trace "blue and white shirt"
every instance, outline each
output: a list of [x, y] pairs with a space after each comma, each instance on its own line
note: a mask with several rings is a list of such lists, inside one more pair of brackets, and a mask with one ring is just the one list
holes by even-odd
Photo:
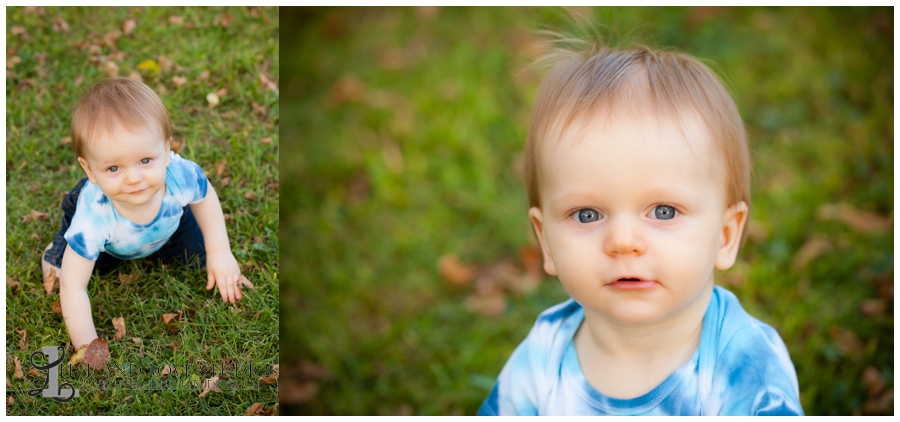
[[74, 216], [64, 237], [73, 250], [86, 259], [96, 261], [101, 251], [121, 259], [133, 259], [145, 257], [160, 249], [177, 230], [185, 205], [199, 203], [206, 197], [208, 182], [203, 170], [196, 163], [182, 158], [177, 154], [170, 152], [170, 162], [166, 169], [166, 191], [159, 211], [154, 220], [147, 224], [137, 224], [126, 219], [118, 213], [110, 200], [96, 184], [86, 183], [79, 195]]
[[572, 299], [550, 308], [541, 314], [526, 339], [518, 346], [501, 372], [491, 392], [478, 411], [478, 415], [802, 415], [796, 373], [784, 343], [776, 330], [745, 313], [734, 294], [716, 285], [704, 318], [700, 343], [691, 360], [677, 370], [649, 393], [630, 399], [611, 398], [596, 391], [587, 381], [582, 372], [572, 338], [584, 319], [584, 309]]

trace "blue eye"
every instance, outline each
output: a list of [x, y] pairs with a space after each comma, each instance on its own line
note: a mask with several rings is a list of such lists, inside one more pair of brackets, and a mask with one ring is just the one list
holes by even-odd
[[662, 220], [669, 220], [673, 218], [678, 213], [673, 207], [665, 205], [661, 205], [654, 208], [654, 213], [656, 218]]
[[117, 172], [119, 168], [117, 167], [119, 166], [112, 166], [108, 168], [107, 171], [112, 172]]
[[584, 223], [588, 223], [596, 221], [600, 219], [600, 216], [598, 212], [592, 209], [583, 209], [578, 212], [577, 217], [579, 222]]
[[140, 161], [141, 163], [142, 164], [147, 164], [152, 160], [149, 158], [144, 158]]

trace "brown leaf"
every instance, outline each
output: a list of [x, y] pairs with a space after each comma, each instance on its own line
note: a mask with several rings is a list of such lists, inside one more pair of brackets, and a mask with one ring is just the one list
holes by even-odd
[[11, 383], [7, 377], [6, 381], [6, 385], [8, 389], [11, 389], [13, 387]]
[[474, 279], [475, 273], [474, 267], [463, 265], [455, 255], [444, 255], [439, 259], [438, 266], [438, 270], [441, 276], [452, 284], [458, 286], [464, 286], [470, 283]]
[[268, 88], [269, 90], [277, 92], [278, 91], [278, 87], [276, 83], [268, 78], [264, 73], [259, 73], [259, 77], [261, 84]]
[[122, 25], [122, 30], [126, 35], [132, 33], [136, 27], [136, 20], [132, 18], [125, 20]]
[[7, 396], [7, 400], [6, 404], [7, 408], [8, 408], [14, 404], [14, 400], [13, 396], [9, 395], [11, 396]]
[[161, 372], [160, 373], [161, 376], [165, 377], [173, 371], [174, 369], [173, 367], [167, 364], [165, 364]]
[[128, 78], [136, 81], [143, 82], [143, 80], [141, 76], [138, 72], [134, 71], [131, 71], [128, 76]]
[[56, 275], [55, 270], [52, 270], [45, 274], [43, 282], [45, 291], [48, 296], [52, 295], [59, 287], [59, 279]]
[[893, 389], [890, 389], [879, 397], [872, 398], [863, 405], [863, 413], [869, 415], [894, 415], [894, 408]]
[[165, 56], [159, 56], [157, 61], [162, 72], [167, 73], [171, 70], [174, 64], [174, 62], [170, 59]]
[[203, 390], [198, 397], [204, 397], [210, 393], [208, 392], [214, 391], [219, 393], [223, 392], [218, 387], [219, 376], [213, 376], [213, 377], [205, 380], [202, 386]]
[[259, 380], [265, 384], [268, 385], [272, 385], [277, 381], [277, 377], [273, 376], [268, 376], [266, 377], [260, 377]]
[[260, 116], [265, 116], [268, 112], [266, 108], [260, 105], [256, 102], [252, 102], [252, 104], [251, 104], [255, 114], [262, 115]]
[[231, 221], [232, 219], [232, 217], [230, 213], [227, 213], [223, 215], [223, 219], [226, 221]]
[[10, 290], [11, 294], [16, 294], [18, 291], [20, 287], [20, 283], [12, 278], [8, 278], [7, 281], [7, 285]]
[[113, 324], [117, 331], [114, 337], [115, 341], [122, 339], [121, 338], [125, 337], [126, 333], [126, 329], [123, 317], [117, 317], [112, 320]]
[[854, 355], [862, 351], [863, 347], [862, 343], [852, 331], [842, 329], [838, 327], [831, 327], [829, 330], [829, 334], [835, 346], [842, 355]]
[[129, 403], [133, 401], [133, 396], [127, 396], [122, 400], [126, 403]]
[[81, 85], [84, 79], [84, 76], [82, 75], [77, 75], [74, 80], [75, 85], [77, 86]]
[[346, 76], [337, 80], [329, 91], [328, 100], [331, 106], [338, 106], [350, 102], [361, 102], [365, 97], [367, 87], [363, 82], [356, 78], [351, 76]]
[[119, 68], [114, 61], [106, 61], [104, 64], [104, 71], [109, 77], [113, 78], [118, 77], [120, 69]]
[[183, 152], [186, 144], [181, 138], [178, 139], [173, 139], [170, 143], [170, 147], [172, 151], [179, 154]]
[[21, 62], [21, 58], [17, 56], [12, 56], [12, 57], [6, 59], [6, 68], [9, 69], [13, 69], [17, 64]]
[[129, 275], [130, 274], [119, 273], [118, 278], [120, 283], [117, 289], [121, 289], [131, 284], [137, 280], [138, 276], [137, 274], [133, 274]]
[[285, 404], [296, 404], [305, 403], [313, 400], [318, 395], [318, 386], [315, 381], [307, 380], [297, 381], [299, 380], [287, 380], [280, 383], [279, 388], [279, 395], [280, 403]]
[[26, 33], [26, 30], [24, 26], [16, 25], [10, 27], [10, 33], [13, 35], [18, 36], [22, 35]]
[[173, 342], [165, 346], [165, 347], [171, 349], [169, 350], [176, 351], [178, 348], [178, 341], [176, 338]]
[[99, 371], [105, 369], [107, 365], [109, 357], [109, 351], [107, 342], [103, 339], [97, 338], [92, 341], [85, 351], [83, 362], [93, 369]]
[[871, 366], [869, 366], [864, 369], [862, 376], [862, 383], [869, 397], [875, 397], [883, 392], [886, 385], [885, 380], [877, 369]]
[[60, 146], [70, 144], [72, 141], [71, 137], [65, 137], [60, 140]]
[[249, 190], [251, 191], [248, 191], [243, 195], [245, 199], [247, 199], [251, 201], [257, 201], [258, 199], [254, 191], [253, 190]]
[[215, 163], [216, 172], [216, 177], [222, 176], [222, 175], [225, 171], [227, 166], [227, 162], [224, 160], [220, 161]]
[[262, 403], [255, 403], [250, 407], [248, 408], [245, 414], [245, 416], [250, 416], [262, 413], [263, 412], [264, 404]]
[[187, 81], [187, 77], [178, 76], [174, 76], [173, 78], [172, 76], [172, 81], [176, 88], [183, 86]]
[[63, 31], [64, 32], [69, 32], [70, 28], [68, 24], [61, 17], [57, 16], [54, 20], [52, 24], [52, 30], [55, 32]]
[[279, 403], [275, 403], [275, 404], [260, 415], [265, 416], [270, 416], [274, 415], [278, 407]]
[[168, 19], [170, 23], [177, 25], [182, 25], [184, 21], [182, 16], [170, 16], [169, 19]]
[[872, 299], [867, 299], [862, 302], [860, 306], [861, 312], [867, 316], [873, 317], [874, 316], [881, 316], [885, 315], [887, 308], [887, 302], [885, 299], [877, 298]]
[[222, 27], [226, 27], [230, 26], [234, 19], [234, 17], [228, 13], [224, 13], [221, 17], [220, 22]]
[[207, 79], [210, 75], [210, 74], [209, 70], [205, 70], [196, 78], [199, 80], [203, 80]]
[[162, 319], [163, 317], [164, 324], [169, 324], [173, 321], [177, 321], [180, 317], [180, 315], [176, 313], [170, 313], [168, 314], [162, 314]]
[[222, 98], [227, 95], [228, 91], [226, 88], [223, 88], [215, 92], [216, 96], [221, 99]]
[[225, 177], [220, 180], [220, 185], [223, 187], [230, 185], [232, 183], [232, 179], [229, 177]]
[[51, 303], [52, 309], [52, 311], [56, 314], [62, 315], [61, 304], [59, 301], [55, 301]]
[[49, 214], [40, 212], [32, 209], [28, 215], [22, 217], [20, 221], [24, 222], [42, 220], [50, 220]]
[[82, 345], [70, 359], [69, 363], [70, 365], [74, 365], [79, 363], [83, 361], [87, 349], [89, 345]]
[[27, 345], [26, 339], [27, 335], [27, 331], [24, 329], [20, 330], [16, 329], [15, 331], [20, 335], [19, 348], [23, 350], [26, 349]]
[[487, 294], [472, 294], [467, 298], [465, 303], [468, 310], [474, 313], [490, 317], [496, 317], [501, 315], [505, 312], [507, 305], [507, 300], [505, 294], [501, 292], [495, 292]]
[[827, 204], [820, 207], [818, 211], [818, 215], [820, 219], [829, 220], [838, 220], [845, 223], [858, 232], [869, 233], [877, 232], [884, 233], [891, 231], [893, 228], [893, 219], [870, 211], [860, 210], [854, 208], [848, 204], [844, 203], [837, 204]]
[[796, 271], [800, 271], [806, 267], [808, 263], [831, 250], [833, 247], [829, 239], [819, 235], [815, 235], [807, 240], [795, 255], [792, 267]]
[[16, 379], [20, 379], [24, 377], [24, 374], [22, 370], [21, 362], [18, 357], [14, 357], [14, 366], [15, 364], [14, 376]]
[[28, 373], [33, 376], [38, 378], [42, 378], [43, 376], [37, 369], [32, 367], [32, 368], [29, 369]]
[[263, 145], [268, 145], [272, 143], [273, 141], [272, 137], [266, 137], [262, 139], [261, 139], [260, 143]]

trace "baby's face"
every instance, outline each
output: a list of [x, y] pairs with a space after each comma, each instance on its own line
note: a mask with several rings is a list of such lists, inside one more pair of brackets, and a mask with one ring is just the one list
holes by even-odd
[[154, 127], [129, 131], [117, 124], [115, 129], [107, 133], [102, 131], [98, 137], [89, 141], [85, 146], [85, 156], [77, 158], [90, 179], [91, 183], [97, 184], [103, 193], [107, 196], [119, 207], [134, 208], [148, 203], [157, 195], [164, 192], [166, 169], [169, 162], [169, 147], [160, 130]]
[[[726, 209], [723, 159], [700, 121], [686, 121], [684, 136], [675, 122], [650, 118], [618, 118], [613, 120], [594, 119], [579, 130], [580, 121], [564, 132], [558, 144], [543, 145], [539, 164], [542, 170], [540, 185], [541, 207], [531, 208], [530, 215], [544, 251], [545, 270], [552, 275], [557, 275], [566, 291], [588, 311], [593, 311], [617, 323], [628, 325], [646, 325], [664, 321], [695, 307], [705, 306], [713, 285], [714, 267], [729, 268], [733, 263], [747, 206]], [[734, 209], [744, 209], [743, 214], [734, 213]]]

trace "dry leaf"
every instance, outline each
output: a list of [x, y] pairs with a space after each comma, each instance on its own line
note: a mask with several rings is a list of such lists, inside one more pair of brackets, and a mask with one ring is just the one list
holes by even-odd
[[104, 65], [104, 70], [107, 75], [112, 78], [118, 77], [120, 68], [112, 61], [107, 61]]
[[214, 93], [209, 93], [206, 95], [206, 99], [209, 105], [209, 108], [213, 108], [216, 107], [219, 103], [219, 97]]
[[273, 141], [272, 137], [268, 137], [261, 139], [260, 143], [263, 145], [268, 145], [272, 143]]
[[269, 79], [265, 74], [261, 73], [259, 75], [260, 82], [270, 90], [273, 91], [277, 92], [278, 91], [278, 87], [276, 83]]
[[56, 314], [62, 315], [61, 304], [59, 301], [55, 301], [51, 303], [52, 309], [52, 311]]
[[837, 327], [831, 327], [829, 330], [829, 334], [835, 346], [842, 355], [854, 355], [862, 351], [863, 345], [861, 342], [853, 332], [848, 330], [844, 330]]
[[226, 88], [223, 88], [215, 92], [215, 95], [221, 99], [222, 98], [227, 95], [228, 91]]
[[7, 377], [6, 380], [6, 385], [8, 389], [11, 389], [13, 387], [11, 383]]
[[131, 284], [137, 280], [138, 276], [137, 274], [130, 274], [119, 273], [118, 278], [120, 282], [119, 289], [126, 287], [126, 286]]
[[7, 402], [6, 404], [7, 408], [8, 408], [14, 404], [14, 399], [11, 395], [7, 397]]
[[220, 392], [221, 394], [222, 390], [218, 388], [218, 384], [219, 376], [213, 376], [212, 378], [206, 379], [203, 383], [203, 387], [202, 385], [203, 390], [198, 397], [204, 397], [209, 394], [210, 391]]
[[245, 416], [251, 416], [253, 415], [262, 413], [264, 407], [263, 403], [255, 403], [250, 407], [248, 408], [245, 414]]
[[225, 171], [227, 166], [227, 162], [224, 160], [215, 163], [216, 172], [216, 176], [221, 176]]
[[117, 317], [112, 320], [113, 324], [117, 331], [114, 337], [114, 340], [119, 340], [126, 335], [126, 329], [123, 317]]
[[183, 86], [187, 81], [187, 77], [178, 76], [174, 76], [172, 79], [173, 84], [177, 87], [176, 88]]
[[129, 403], [133, 401], [133, 396], [127, 396], [122, 400], [126, 403]]
[[21, 62], [21, 58], [17, 56], [12, 56], [6, 60], [6, 68], [9, 69], [13, 69], [17, 64]]
[[234, 19], [234, 17], [228, 13], [224, 13], [221, 17], [221, 25], [222, 27], [226, 27], [230, 26]]
[[232, 220], [232, 217], [230, 213], [227, 213], [223, 215], [223, 217], [224, 221], [228, 221]]
[[879, 397], [870, 399], [863, 406], [863, 411], [865, 414], [876, 415], [894, 415], [894, 408], [893, 389], [890, 389]]
[[258, 114], [264, 116], [267, 114], [267, 110], [265, 107], [261, 106], [256, 102], [252, 102], [252, 104], [251, 104], [255, 114]]
[[298, 381], [296, 380], [291, 380], [287, 381], [283, 381], [279, 386], [279, 398], [281, 403], [286, 404], [298, 404], [308, 402], [312, 400], [317, 396], [318, 390], [318, 386], [316, 382], [309, 380]]
[[159, 56], [158, 59], [158, 63], [160, 68], [164, 73], [168, 73], [172, 68], [174, 64], [174, 62], [170, 59], [164, 56]]
[[184, 149], [185, 147], [185, 143], [180, 140], [174, 140], [174, 139], [170, 142], [170, 146], [171, 150], [175, 152], [180, 154]]
[[26, 33], [26, 30], [24, 26], [16, 25], [10, 27], [10, 31], [12, 35], [18, 36], [22, 35]]
[[85, 351], [83, 362], [93, 369], [99, 371], [100, 371], [106, 368], [108, 362], [109, 356], [108, 343], [103, 339], [97, 338], [92, 341]]
[[18, 357], [14, 357], [14, 366], [15, 364], [14, 376], [16, 379], [20, 379], [24, 377], [24, 374], [22, 370], [21, 362]]
[[210, 74], [209, 70], [205, 70], [199, 75], [198, 76], [197, 80], [203, 80], [207, 79], [210, 75]]
[[70, 28], [68, 24], [61, 17], [57, 16], [54, 20], [52, 24], [52, 30], [55, 32], [63, 31], [64, 32], [69, 32]]
[[253, 190], [249, 190], [251, 191], [248, 191], [243, 195], [245, 199], [247, 199], [251, 201], [257, 201], [258, 199], [254, 191]]
[[40, 212], [32, 209], [28, 215], [22, 217], [20, 221], [24, 222], [42, 220], [50, 220], [49, 214]]
[[128, 76], [128, 78], [136, 81], [143, 82], [143, 79], [139, 73], [135, 71], [131, 71]]
[[861, 312], [867, 316], [880, 316], [885, 315], [887, 308], [887, 304], [886, 300], [878, 298], [873, 299], [867, 299], [862, 302], [860, 306]]
[[12, 278], [8, 278], [7, 281], [7, 285], [10, 290], [12, 294], [16, 294], [18, 291], [20, 287], [20, 283]]
[[32, 368], [29, 369], [28, 373], [33, 376], [38, 378], [42, 378], [43, 376], [37, 369], [32, 367]]
[[170, 23], [177, 25], [182, 25], [184, 21], [182, 16], [170, 16], [169, 19], [168, 19]]
[[84, 76], [82, 75], [77, 75], [74, 80], [75, 85], [78, 86], [83, 82], [84, 78]]
[[892, 219], [873, 212], [856, 209], [845, 203], [839, 203], [837, 204], [827, 204], [820, 207], [818, 211], [819, 218], [827, 220], [831, 220], [835, 219], [843, 222], [847, 224], [857, 231], [865, 233], [879, 232], [883, 233], [891, 231], [893, 227], [893, 221]]
[[260, 381], [267, 385], [272, 385], [277, 381], [277, 377], [273, 376], [269, 376], [267, 377], [263, 377], [259, 378]]
[[161, 372], [160, 371], [161, 376], [165, 377], [173, 371], [174, 371], [174, 368], [171, 366], [167, 364], [165, 364]]
[[468, 284], [474, 279], [475, 273], [475, 269], [471, 267], [462, 264], [455, 255], [445, 255], [440, 258], [438, 265], [438, 270], [442, 277], [443, 277], [452, 284], [459, 286], [463, 286]]
[[494, 292], [487, 294], [472, 294], [467, 298], [465, 303], [468, 310], [481, 315], [492, 317], [496, 317], [501, 315], [505, 312], [507, 305], [506, 295], [501, 292]]
[[338, 106], [348, 102], [361, 102], [365, 97], [367, 87], [363, 82], [358, 79], [351, 76], [346, 76], [337, 80], [329, 91], [328, 100], [332, 106]]
[[136, 20], [132, 18], [124, 21], [122, 25], [122, 30], [126, 35], [132, 33], [136, 27]]
[[70, 144], [72, 141], [71, 137], [65, 137], [60, 140], [60, 146]]
[[44, 286], [45, 291], [48, 296], [52, 295], [59, 287], [59, 279], [56, 275], [55, 270], [51, 270], [45, 275], [43, 280]]
[[823, 254], [829, 251], [833, 248], [832, 244], [828, 238], [816, 235], [808, 239], [798, 251], [795, 255], [793, 263], [793, 269], [796, 271], [800, 271], [806, 267], [809, 262], [817, 258]]
[[83, 345], [70, 359], [69, 363], [70, 365], [74, 365], [79, 363], [83, 361], [85, 356], [88, 345]]
[[176, 338], [173, 342], [165, 346], [167, 348], [168, 348], [173, 351], [176, 351], [178, 347], [178, 341]]
[[26, 349], [27, 345], [26, 339], [27, 335], [27, 331], [25, 329], [19, 330], [17, 328], [16, 333], [20, 334], [19, 348], [23, 350]]
[[862, 376], [862, 383], [869, 397], [875, 397], [883, 392], [886, 385], [885, 380], [877, 369], [871, 366], [869, 366], [864, 369]]
[[175, 313], [172, 313], [168, 314], [162, 314], [162, 317], [165, 324], [170, 324], [173, 320], [177, 320], [180, 316], [179, 314]]

